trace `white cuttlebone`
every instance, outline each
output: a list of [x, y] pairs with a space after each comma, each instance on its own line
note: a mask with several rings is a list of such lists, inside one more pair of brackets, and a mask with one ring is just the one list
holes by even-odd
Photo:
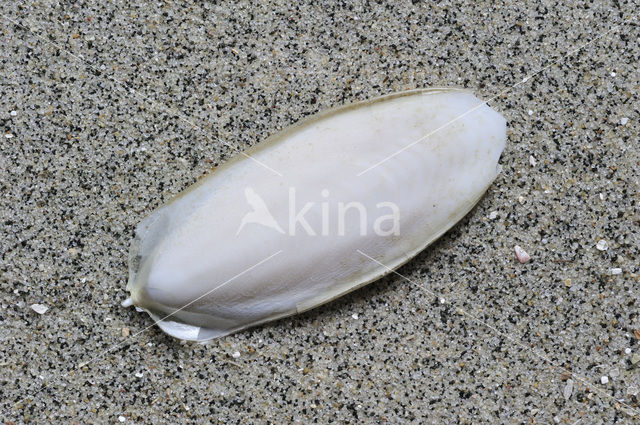
[[[506, 141], [506, 119], [464, 89], [426, 89], [402, 92], [329, 110], [285, 129], [246, 152], [268, 168], [245, 156], [235, 157], [141, 221], [131, 248], [129, 284], [130, 298], [123, 303], [147, 312], [166, 333], [181, 339], [204, 341], [313, 308], [378, 279], [411, 259], [469, 212], [499, 173], [498, 161]], [[393, 209], [379, 205], [385, 201], [396, 205], [399, 212], [399, 234], [381, 235], [374, 231], [376, 220], [382, 220], [382, 230], [391, 230], [393, 222], [389, 216]], [[241, 221], [262, 200], [273, 218], [262, 223]], [[339, 203], [359, 202], [368, 214], [364, 221], [356, 208], [346, 209], [343, 235], [338, 231]], [[309, 234], [301, 221], [289, 220], [302, 212], [307, 201], [314, 204], [301, 215], [315, 234]], [[293, 212], [290, 203], [292, 190], [296, 192]], [[366, 234], [362, 235], [361, 222], [365, 222]]]

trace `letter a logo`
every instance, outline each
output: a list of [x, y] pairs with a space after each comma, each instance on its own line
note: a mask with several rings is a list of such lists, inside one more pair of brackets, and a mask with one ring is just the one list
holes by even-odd
[[250, 187], [246, 187], [244, 191], [247, 202], [252, 208], [254, 210], [245, 214], [237, 231], [236, 236], [239, 234], [246, 224], [251, 224], [253, 223], [262, 225], [276, 230], [280, 233], [285, 233], [270, 213], [264, 200]]

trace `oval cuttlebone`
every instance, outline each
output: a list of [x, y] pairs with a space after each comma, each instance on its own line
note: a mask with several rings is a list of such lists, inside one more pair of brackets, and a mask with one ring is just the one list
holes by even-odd
[[498, 161], [506, 141], [506, 119], [464, 89], [425, 89], [397, 93], [329, 110], [289, 127], [228, 162], [155, 211], [138, 225], [130, 256], [129, 298], [123, 303], [147, 312], [166, 333], [181, 339], [205, 341], [319, 306], [377, 279], [411, 259], [461, 219], [476, 204], [499, 172]]

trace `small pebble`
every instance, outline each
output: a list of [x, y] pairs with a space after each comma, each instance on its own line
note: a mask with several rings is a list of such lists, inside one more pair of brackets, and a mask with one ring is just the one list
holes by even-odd
[[235, 360], [236, 359], [240, 357], [241, 356], [240, 352], [236, 351], [232, 354], [232, 356]]
[[610, 271], [611, 274], [614, 275], [618, 275], [622, 273], [622, 269], [620, 268], [611, 268]]
[[606, 240], [602, 239], [598, 241], [596, 245], [596, 248], [601, 251], [606, 251], [608, 248], [608, 244]]
[[10, 115], [14, 117], [17, 116], [17, 111], [13, 110], [10, 112]]
[[609, 380], [608, 376], [602, 376], [600, 380], [603, 385], [608, 384]]
[[498, 213], [497, 211], [494, 211], [490, 212], [490, 213], [488, 217], [491, 220], [493, 220], [497, 218], [498, 217]]
[[609, 74], [613, 77], [615, 77], [616, 76], [616, 72], [613, 72], [613, 71]]
[[572, 286], [572, 282], [570, 278], [567, 278], [563, 280], [563, 281], [565, 285], [565, 286], [570, 287]]
[[564, 395], [565, 400], [569, 400], [573, 391], [573, 388], [574, 384], [572, 379], [568, 379], [566, 383], [566, 385], [563, 392], [563, 397]]
[[627, 388], [627, 394], [630, 396], [637, 396], [640, 391], [637, 386], [633, 385]]
[[130, 329], [128, 327], [124, 327], [123, 329], [122, 327], [121, 333], [123, 337], [129, 337], [130, 333]]
[[127, 419], [123, 416], [119, 416], [118, 418], [119, 422], [124, 423], [126, 420]]
[[47, 312], [48, 311], [48, 307], [42, 304], [33, 304], [30, 306], [32, 310], [41, 315]]
[[142, 378], [144, 376], [143, 373], [139, 372], [134, 374], [136, 375], [135, 376], [138, 378]]
[[357, 313], [354, 313], [352, 316], [352, 318], [357, 320], [359, 317]]
[[529, 262], [531, 258], [529, 254], [523, 249], [518, 245], [514, 246], [514, 251], [519, 262], [523, 264]]
[[630, 350], [632, 349], [627, 347], [625, 350], [625, 354], [630, 354], [632, 350]]
[[536, 166], [537, 162], [535, 158], [531, 155], [530, 154], [529, 161], [529, 162], [532, 167]]
[[631, 361], [634, 365], [640, 362], [640, 354], [637, 353], [633, 355]]
[[622, 119], [621, 117], [620, 124], [622, 125], [626, 125], [628, 123], [629, 119], [627, 117], [623, 117]]
[[528, 115], [530, 116], [533, 115], [533, 112], [530, 108], [528, 111]]
[[14, 137], [14, 135], [10, 133], [6, 133], [8, 134], [5, 134], [5, 138], [10, 139]]

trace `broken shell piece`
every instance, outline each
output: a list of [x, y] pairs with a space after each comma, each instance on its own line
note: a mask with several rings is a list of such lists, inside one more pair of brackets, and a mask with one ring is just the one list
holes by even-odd
[[129, 299], [122, 305], [133, 305], [148, 312], [162, 330], [177, 338], [201, 341], [219, 337], [250, 327], [312, 309], [376, 280], [410, 260], [449, 229], [472, 209], [498, 174], [498, 161], [506, 140], [506, 120], [468, 91], [456, 89], [429, 89], [398, 93], [326, 111], [284, 130], [223, 165], [153, 213], [138, 226], [130, 255]]
[[529, 262], [531, 258], [529, 254], [522, 248], [518, 245], [514, 246], [514, 251], [519, 262], [523, 264]]
[[46, 313], [47, 312], [49, 308], [46, 306], [42, 304], [32, 304], [30, 307], [32, 310], [41, 315]]

